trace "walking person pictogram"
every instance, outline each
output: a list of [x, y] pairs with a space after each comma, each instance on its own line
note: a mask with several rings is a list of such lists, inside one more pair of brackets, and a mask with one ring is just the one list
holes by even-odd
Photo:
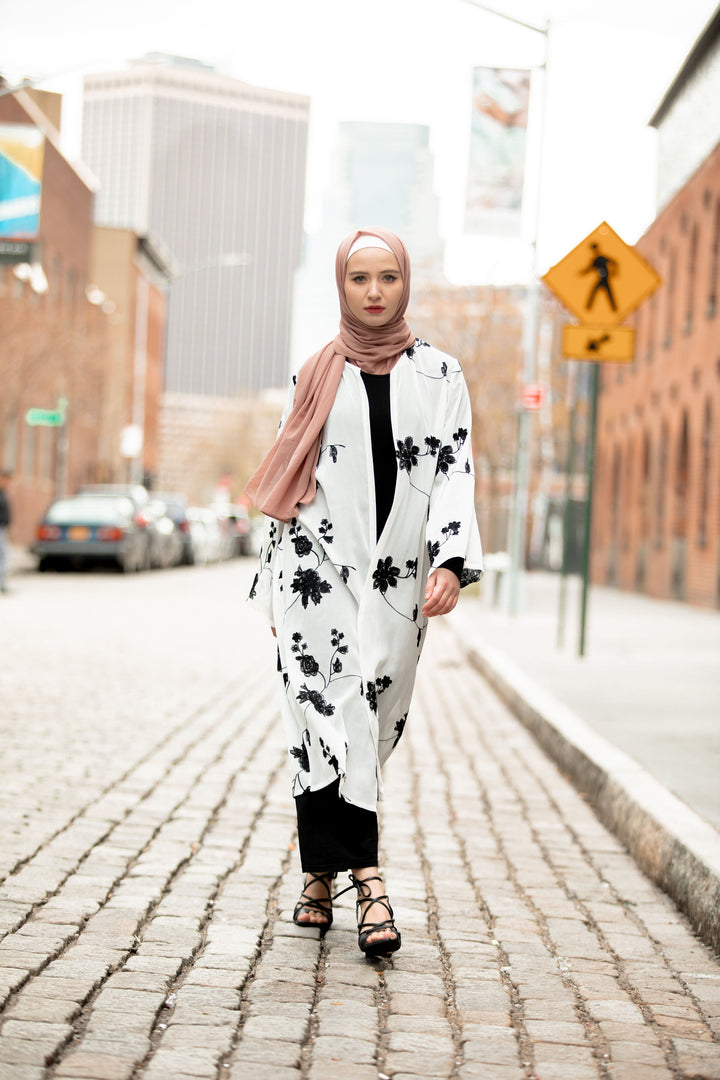
[[591, 247], [595, 256], [584, 270], [579, 271], [582, 275], [595, 271], [597, 275], [597, 279], [592, 288], [586, 304], [586, 310], [590, 310], [597, 294], [600, 289], [605, 291], [613, 311], [618, 310], [613, 294], [610, 281], [611, 275], [615, 273], [618, 265], [615, 259], [599, 254], [598, 243], [592, 243]]

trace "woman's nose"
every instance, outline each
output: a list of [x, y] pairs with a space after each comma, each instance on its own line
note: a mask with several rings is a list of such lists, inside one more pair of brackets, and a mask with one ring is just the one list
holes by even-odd
[[369, 290], [368, 295], [373, 298], [380, 296], [380, 285], [378, 279], [372, 279], [369, 284]]

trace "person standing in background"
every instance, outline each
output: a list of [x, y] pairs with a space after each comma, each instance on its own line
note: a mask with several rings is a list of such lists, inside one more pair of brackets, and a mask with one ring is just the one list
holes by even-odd
[[7, 493], [7, 489], [12, 475], [9, 471], [0, 471], [0, 592], [7, 593], [7, 577], [9, 561], [9, 537], [8, 532], [12, 517], [10, 504]]

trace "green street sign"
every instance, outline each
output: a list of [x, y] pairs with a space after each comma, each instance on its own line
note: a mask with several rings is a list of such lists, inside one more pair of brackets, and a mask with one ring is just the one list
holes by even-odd
[[43, 409], [39, 408], [30, 408], [26, 413], [26, 423], [31, 426], [62, 426], [65, 421], [65, 411], [60, 409], [56, 410]]

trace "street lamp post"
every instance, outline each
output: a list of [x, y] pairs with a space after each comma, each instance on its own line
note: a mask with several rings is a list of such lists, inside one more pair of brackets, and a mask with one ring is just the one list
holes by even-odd
[[[538, 275], [537, 245], [541, 189], [541, 147], [545, 116], [548, 45], [550, 23], [546, 20], [543, 26], [528, 22], [489, 6], [477, 0], [463, 0], [489, 13], [544, 36], [544, 58], [539, 68], [542, 73], [541, 94], [538, 111], [539, 121], [537, 128], [538, 157], [531, 243], [531, 279], [528, 286], [523, 327], [523, 381], [526, 386], [535, 381], [537, 366], [537, 347], [540, 301], [540, 291]], [[510, 615], [516, 615], [519, 609], [520, 583], [524, 562], [530, 467], [530, 429], [531, 415], [529, 409], [519, 406], [515, 489], [509, 541], [511, 560], [508, 606]]]

